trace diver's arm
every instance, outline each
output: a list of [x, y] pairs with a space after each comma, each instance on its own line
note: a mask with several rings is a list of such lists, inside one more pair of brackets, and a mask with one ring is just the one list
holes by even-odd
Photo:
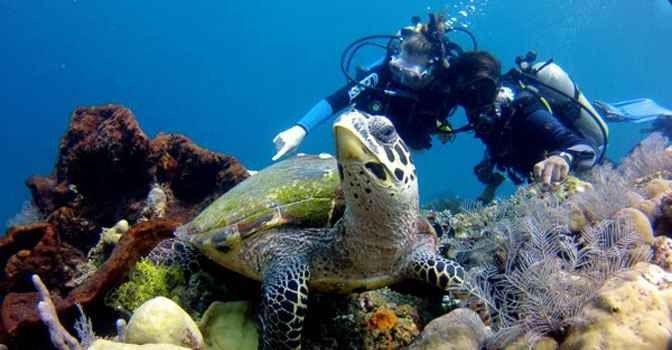
[[334, 107], [326, 99], [322, 99], [309, 110], [296, 124], [301, 127], [307, 132], [308, 132], [318, 125], [330, 118], [334, 112]]
[[358, 98], [368, 93], [366, 86], [376, 87], [380, 82], [380, 72], [384, 66], [375, 66], [366, 77], [359, 82], [346, 85], [331, 95], [320, 101], [311, 108], [295, 125], [288, 129], [277, 134], [273, 140], [276, 150], [276, 154], [271, 158], [274, 162], [289, 153], [295, 151], [309, 132], [320, 124], [331, 118], [337, 113], [349, 105], [355, 103]]
[[561, 123], [557, 118], [545, 109], [540, 109], [528, 115], [527, 122], [529, 126], [529, 131], [538, 135], [544, 142], [549, 155], [556, 155], [561, 157], [567, 161], [572, 170], [591, 168], [595, 164], [597, 157], [597, 151], [593, 143], [588, 139], [581, 136]]
[[325, 98], [321, 100], [308, 111], [296, 124], [304, 128], [305, 132], [309, 132], [315, 127], [332, 117], [338, 112], [350, 105], [366, 94], [366, 87], [375, 87], [379, 85], [381, 81], [381, 72], [384, 67], [383, 60], [381, 59], [366, 67], [368, 74], [357, 83], [353, 82], [344, 86]]
[[[275, 161], [296, 150], [302, 142], [305, 137], [311, 130], [332, 117], [335, 111], [338, 111], [345, 107], [335, 103], [331, 96], [321, 100], [316, 104], [292, 127], [279, 133], [273, 140], [276, 149], [276, 153], [271, 159]], [[333, 95], [335, 95], [345, 88], [342, 88]]]

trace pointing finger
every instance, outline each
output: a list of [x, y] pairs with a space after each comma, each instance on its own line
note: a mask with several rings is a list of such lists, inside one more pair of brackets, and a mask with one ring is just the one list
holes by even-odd
[[550, 186], [554, 171], [554, 166], [550, 164], [548, 164], [544, 167], [543, 172], [542, 179], [542, 183], [547, 186]]
[[290, 149], [290, 147], [286, 144], [285, 143], [282, 147], [276, 154], [272, 159], [274, 161], [284, 156]]
[[540, 162], [535, 165], [533, 170], [534, 174], [534, 176], [537, 180], [541, 180], [542, 173], [543, 167], [544, 162]]

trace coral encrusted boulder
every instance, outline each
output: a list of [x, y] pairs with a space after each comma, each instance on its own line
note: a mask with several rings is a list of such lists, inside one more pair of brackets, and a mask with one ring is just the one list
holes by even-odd
[[568, 336], [561, 345], [561, 349], [571, 350], [586, 349], [668, 349], [672, 341], [672, 274], [653, 264], [639, 263], [631, 270], [624, 271], [609, 279], [599, 292], [594, 300], [585, 307], [577, 316], [578, 324], [570, 329]]

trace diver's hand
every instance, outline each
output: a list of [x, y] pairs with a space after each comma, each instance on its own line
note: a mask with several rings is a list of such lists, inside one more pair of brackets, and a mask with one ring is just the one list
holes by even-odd
[[272, 158], [273, 162], [279, 159], [288, 153], [296, 150], [301, 143], [305, 137], [307, 133], [305, 129], [298, 125], [296, 125], [286, 130], [281, 132], [273, 139], [276, 149], [276, 154]]
[[560, 156], [554, 155], [538, 163], [534, 167], [534, 174], [535, 180], [545, 186], [549, 186], [553, 183], [565, 180], [569, 174], [570, 166], [566, 160]]

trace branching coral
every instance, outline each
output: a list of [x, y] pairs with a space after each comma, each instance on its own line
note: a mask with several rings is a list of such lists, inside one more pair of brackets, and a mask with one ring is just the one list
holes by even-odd
[[38, 275], [32, 275], [32, 282], [38, 292], [40, 300], [37, 305], [40, 318], [45, 324], [48, 327], [51, 340], [54, 346], [59, 350], [83, 350], [83, 348], [79, 341], [68, 332], [59, 321], [55, 306], [52, 301], [48, 290]]

